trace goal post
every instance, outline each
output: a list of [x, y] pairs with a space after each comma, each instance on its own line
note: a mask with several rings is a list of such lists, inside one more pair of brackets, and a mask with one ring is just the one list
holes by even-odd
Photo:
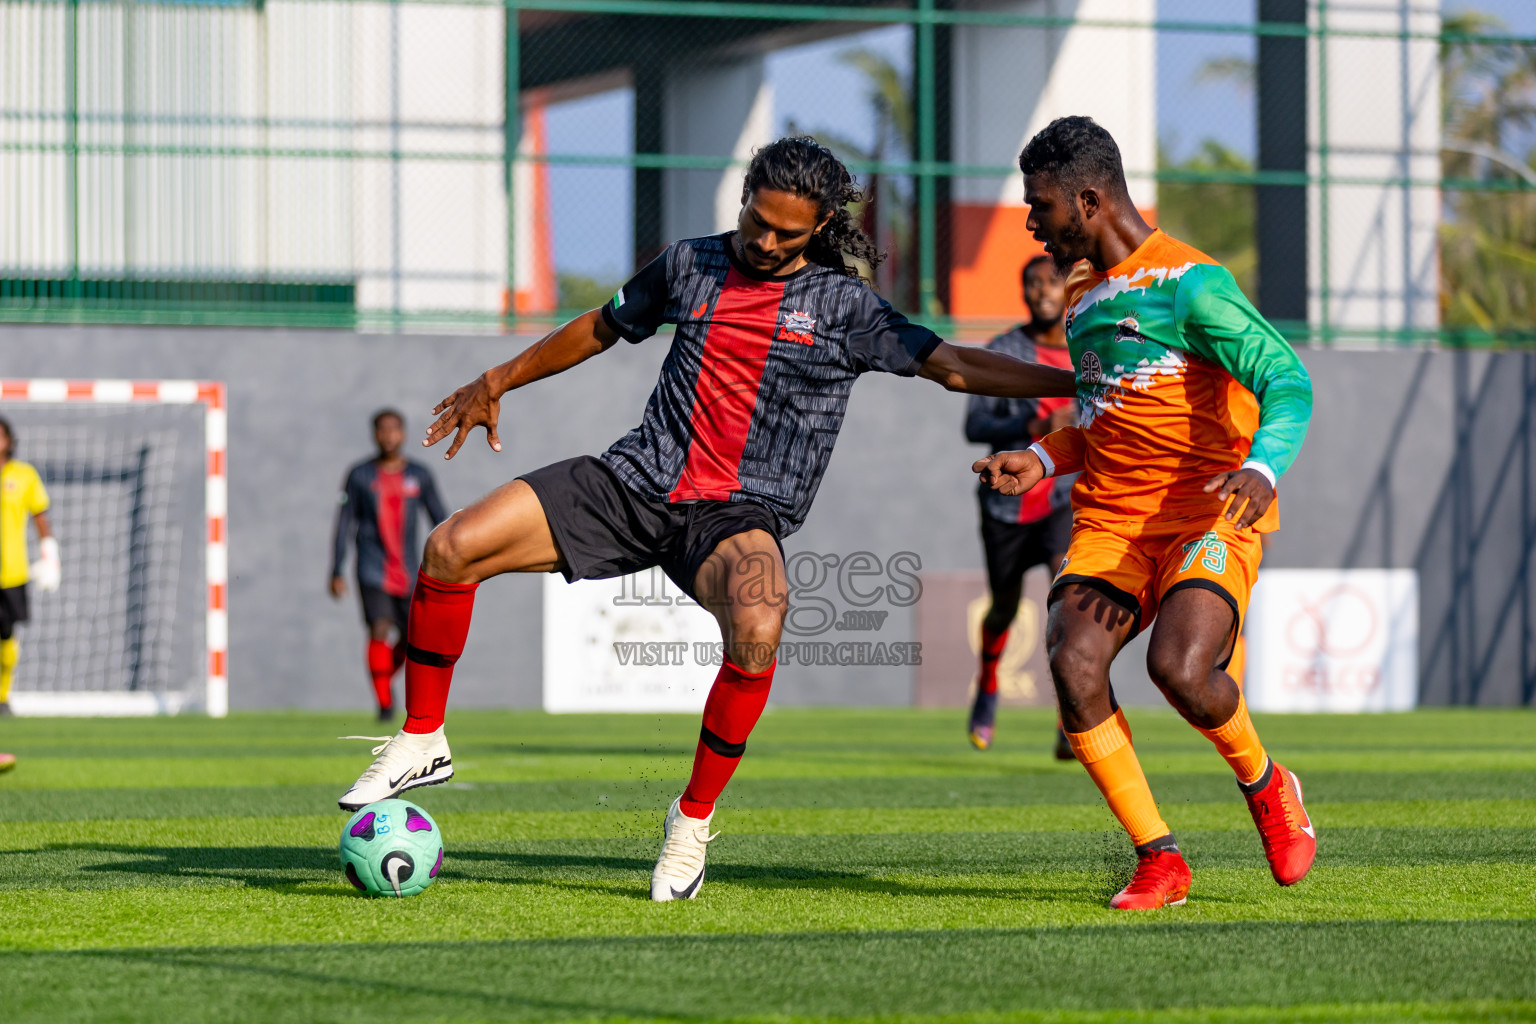
[[223, 382], [188, 380], [132, 380], [0, 379], [0, 414], [14, 426], [17, 459], [35, 466], [50, 496], [49, 518], [60, 545], [63, 577], [58, 591], [44, 594], [29, 586], [31, 620], [17, 629], [21, 651], [10, 704], [18, 715], [148, 715], [200, 711], [217, 718], [228, 714], [227, 406]]

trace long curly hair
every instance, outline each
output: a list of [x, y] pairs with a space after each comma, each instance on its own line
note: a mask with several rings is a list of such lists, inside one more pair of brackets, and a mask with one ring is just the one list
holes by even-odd
[[873, 271], [886, 257], [857, 224], [847, 208], [849, 204], [862, 202], [867, 197], [846, 167], [828, 148], [810, 137], [795, 136], [782, 138], [754, 152], [745, 174], [744, 187], [748, 193], [764, 188], [789, 193], [816, 202], [819, 217], [832, 216], [825, 226], [813, 234], [805, 253], [807, 261], [858, 278], [861, 270], [849, 263], [849, 259], [861, 261]]

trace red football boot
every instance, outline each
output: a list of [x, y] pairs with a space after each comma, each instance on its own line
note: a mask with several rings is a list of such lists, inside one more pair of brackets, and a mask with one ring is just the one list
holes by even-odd
[[1130, 883], [1110, 900], [1109, 906], [1113, 909], [1128, 910], [1152, 910], [1168, 905], [1181, 905], [1185, 902], [1192, 880], [1191, 871], [1178, 850], [1150, 850], [1138, 854], [1138, 863]]
[[1251, 814], [1260, 834], [1264, 851], [1275, 879], [1280, 885], [1291, 885], [1301, 880], [1310, 870], [1316, 855], [1315, 830], [1303, 805], [1301, 786], [1296, 776], [1277, 762], [1271, 761], [1272, 771], [1269, 783], [1256, 793], [1245, 793]]

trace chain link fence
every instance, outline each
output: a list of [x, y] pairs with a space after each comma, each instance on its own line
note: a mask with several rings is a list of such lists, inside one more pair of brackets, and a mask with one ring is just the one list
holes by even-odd
[[898, 305], [959, 336], [980, 336], [1022, 316], [1017, 271], [1032, 252], [1014, 157], [1032, 132], [1062, 113], [1092, 113], [1118, 137], [1135, 199], [1157, 223], [1227, 264], [1263, 311], [1300, 343], [1520, 345], [1536, 340], [1536, 42], [1485, 14], [1405, 1], [1038, 0], [812, 4], [711, 0], [174, 0], [0, 0], [0, 320], [334, 326], [370, 330], [503, 330], [544, 323], [595, 304], [670, 239], [729, 229], [740, 203], [739, 173], [753, 147], [789, 131], [813, 134], [833, 147], [868, 186], [861, 222], [889, 254], [874, 283]]

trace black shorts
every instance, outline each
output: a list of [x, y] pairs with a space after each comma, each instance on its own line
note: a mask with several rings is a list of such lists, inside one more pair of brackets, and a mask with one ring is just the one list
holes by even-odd
[[659, 565], [676, 585], [697, 601], [693, 583], [700, 567], [721, 542], [734, 535], [761, 528], [779, 542], [777, 521], [769, 509], [750, 501], [721, 501], [659, 502], [634, 492], [600, 459], [582, 455], [522, 475], [539, 499], [564, 565], [561, 570], [567, 581], [615, 578]]
[[13, 638], [16, 624], [29, 621], [29, 599], [27, 586], [24, 584], [16, 587], [0, 588], [0, 641]]
[[1027, 524], [1004, 522], [982, 514], [981, 529], [990, 592], [995, 594], [1016, 586], [1028, 570], [1036, 565], [1044, 565], [1053, 576], [1058, 566], [1051, 564], [1052, 557], [1066, 554], [1070, 543], [1072, 519], [1071, 506], [1064, 506], [1043, 519]]
[[371, 627], [377, 621], [387, 621], [393, 623], [403, 636], [406, 627], [410, 602], [410, 595], [394, 596], [381, 589], [359, 583], [359, 591], [364, 621]]

